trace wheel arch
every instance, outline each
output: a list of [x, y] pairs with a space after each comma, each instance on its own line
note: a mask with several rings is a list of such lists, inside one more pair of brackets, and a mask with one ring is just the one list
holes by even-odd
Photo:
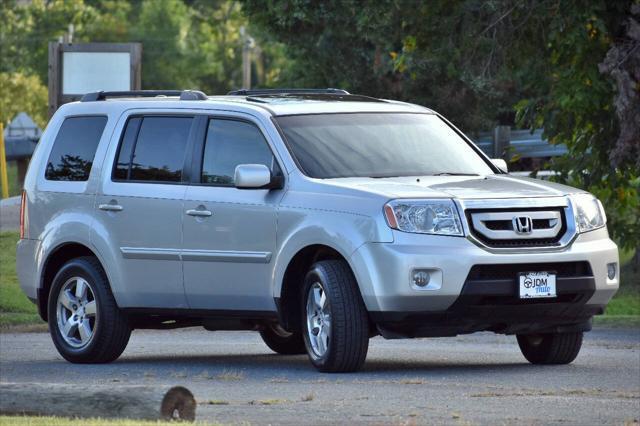
[[56, 245], [48, 254], [44, 259], [40, 275], [40, 279], [38, 288], [37, 303], [38, 312], [40, 316], [44, 321], [48, 321], [48, 301], [50, 289], [56, 274], [64, 264], [73, 259], [85, 256], [90, 256], [96, 258], [106, 273], [104, 266], [100, 258], [95, 251], [85, 244], [78, 242], [69, 241]]
[[301, 314], [300, 309], [300, 305], [302, 286], [302, 282], [310, 267], [317, 261], [330, 259], [343, 260], [347, 263], [353, 272], [353, 268], [349, 263], [348, 258], [341, 251], [330, 245], [320, 243], [316, 244], [310, 244], [298, 249], [288, 262], [282, 277], [280, 289], [276, 297], [276, 303], [280, 320], [285, 328], [292, 331], [299, 331], [300, 323], [299, 319]]

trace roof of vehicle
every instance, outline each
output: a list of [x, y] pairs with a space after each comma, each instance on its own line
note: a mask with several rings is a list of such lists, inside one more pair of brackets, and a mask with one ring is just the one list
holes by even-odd
[[135, 106], [148, 107], [150, 102], [164, 102], [168, 108], [175, 108], [177, 104], [183, 107], [195, 107], [200, 108], [238, 105], [280, 116], [285, 115], [333, 113], [376, 112], [433, 112], [427, 108], [413, 104], [358, 95], [354, 95], [339, 89], [261, 89], [234, 91], [222, 96], [208, 96], [198, 91], [141, 91], [119, 92], [96, 92], [87, 94], [83, 97], [81, 102], [92, 102], [105, 101], [109, 103], [125, 103], [130, 108], [132, 103], [140, 104]]

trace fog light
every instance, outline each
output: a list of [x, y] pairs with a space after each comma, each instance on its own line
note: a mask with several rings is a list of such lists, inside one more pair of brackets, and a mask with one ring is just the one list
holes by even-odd
[[413, 273], [413, 284], [419, 287], [424, 287], [428, 285], [431, 277], [429, 273], [429, 272], [422, 270], [415, 270]]
[[607, 275], [609, 280], [614, 280], [616, 276], [617, 268], [617, 263], [611, 263], [607, 264]]

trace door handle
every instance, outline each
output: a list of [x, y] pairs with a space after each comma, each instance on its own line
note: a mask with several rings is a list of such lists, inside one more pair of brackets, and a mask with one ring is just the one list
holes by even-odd
[[101, 210], [106, 211], [111, 211], [115, 212], [122, 211], [123, 207], [120, 205], [114, 203], [110, 203], [108, 204], [101, 204], [97, 207]]
[[204, 210], [194, 209], [190, 209], [186, 211], [186, 214], [191, 216], [198, 217], [209, 217], [213, 215], [212, 211]]

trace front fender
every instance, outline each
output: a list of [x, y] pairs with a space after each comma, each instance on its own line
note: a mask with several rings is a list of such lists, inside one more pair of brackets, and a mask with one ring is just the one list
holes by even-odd
[[287, 208], [278, 213], [278, 232], [277, 237], [278, 245], [274, 263], [273, 280], [273, 295], [275, 299], [281, 295], [285, 272], [295, 255], [305, 248], [312, 245], [324, 245], [336, 250], [349, 264], [357, 280], [360, 273], [354, 267], [351, 256], [361, 245], [374, 239], [377, 234], [379, 225], [374, 218], [367, 216], [353, 213], [315, 210], [296, 208]]

